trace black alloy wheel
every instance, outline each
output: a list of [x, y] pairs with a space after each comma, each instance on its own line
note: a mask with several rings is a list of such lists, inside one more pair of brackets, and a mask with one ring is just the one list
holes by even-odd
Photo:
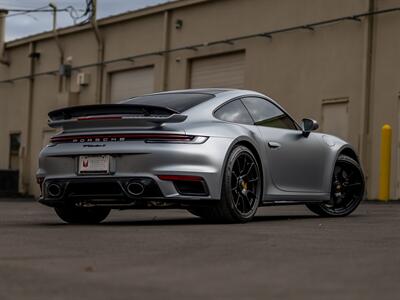
[[222, 187], [222, 196], [217, 205], [206, 207], [192, 207], [188, 209], [189, 212], [206, 220], [219, 222], [238, 223], [242, 223], [250, 221], [254, 216], [261, 200], [262, 188], [262, 178], [259, 165], [253, 153], [247, 147], [238, 145], [232, 150], [228, 158], [225, 169]]
[[242, 223], [250, 221], [254, 216], [261, 200], [262, 190], [262, 178], [259, 165], [255, 156], [247, 147], [240, 145], [232, 149], [227, 161], [223, 180], [221, 198], [213, 214], [218, 221]]
[[236, 213], [243, 217], [247, 217], [252, 214], [255, 209], [257, 208], [259, 200], [258, 192], [259, 188], [259, 181], [260, 177], [257, 163], [252, 154], [247, 151], [242, 151], [237, 155], [231, 171], [230, 182], [233, 204]]
[[329, 202], [318, 204], [308, 204], [307, 207], [315, 213], [321, 216], [346, 216], [352, 213], [358, 206], [363, 199], [365, 186], [363, 173], [358, 162], [348, 156], [340, 155], [335, 165], [332, 179], [331, 190], [331, 198]]

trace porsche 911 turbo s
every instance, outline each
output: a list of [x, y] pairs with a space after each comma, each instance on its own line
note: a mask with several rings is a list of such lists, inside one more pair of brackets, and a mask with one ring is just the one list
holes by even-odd
[[305, 118], [300, 125], [275, 101], [264, 95], [253, 91], [221, 89], [203, 89], [165, 92], [132, 98], [120, 103], [69, 107], [49, 112], [49, 126], [61, 130], [40, 153], [37, 180], [41, 190], [40, 203], [53, 207], [60, 218], [69, 223], [99, 223], [107, 217], [111, 209], [130, 209], [173, 205], [186, 209], [193, 214], [208, 220], [228, 222], [246, 222], [252, 219], [260, 205], [304, 204], [313, 212], [321, 216], [347, 216], [355, 210], [364, 196], [364, 176], [357, 156], [351, 145], [335, 136], [314, 132], [318, 127], [317, 121]]

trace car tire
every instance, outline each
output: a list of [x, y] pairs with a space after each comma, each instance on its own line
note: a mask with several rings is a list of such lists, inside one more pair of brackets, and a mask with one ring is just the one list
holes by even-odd
[[348, 156], [340, 155], [336, 162], [332, 178], [331, 197], [329, 202], [317, 204], [308, 204], [306, 205], [311, 211], [320, 216], [327, 217], [342, 217], [350, 215], [359, 205], [363, 199], [365, 186], [364, 177], [362, 170], [358, 162]]
[[255, 215], [261, 199], [262, 191], [262, 178], [258, 161], [252, 152], [245, 146], [239, 145], [234, 148], [229, 155], [224, 172], [221, 195], [221, 199], [215, 206], [207, 208], [203, 210], [195, 211], [203, 218], [220, 222], [235, 223], [244, 223], [252, 220]]
[[97, 224], [101, 222], [106, 219], [110, 212], [110, 209], [102, 207], [92, 207], [88, 208], [80, 207], [70, 205], [68, 206], [63, 206], [54, 208], [56, 213], [64, 222], [72, 224]]

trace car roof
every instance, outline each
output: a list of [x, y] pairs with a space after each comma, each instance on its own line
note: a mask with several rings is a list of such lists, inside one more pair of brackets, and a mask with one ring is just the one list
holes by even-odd
[[123, 104], [129, 104], [152, 105], [165, 107], [180, 113], [191, 109], [201, 104], [206, 103], [211, 107], [219, 102], [219, 100], [228, 97], [235, 97], [249, 94], [249, 93], [253, 94], [256, 92], [243, 90], [220, 88], [207, 88], [203, 89], [195, 89], [177, 90], [164, 92], [154, 93], [136, 97], [133, 97], [118, 103]]
[[235, 89], [221, 88], [203, 88], [199, 89], [192, 89], [174, 90], [156, 93], [151, 94], [151, 95], [160, 94], [158, 95], [167, 94], [175, 94], [184, 93], [184, 94], [188, 93], [192, 93], [209, 94], [215, 95], [226, 92], [231, 91], [235, 91]]

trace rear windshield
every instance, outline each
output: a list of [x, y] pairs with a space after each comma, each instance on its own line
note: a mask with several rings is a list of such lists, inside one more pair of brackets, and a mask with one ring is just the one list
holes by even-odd
[[165, 107], [171, 109], [180, 113], [185, 111], [197, 105], [213, 98], [215, 96], [211, 94], [201, 93], [171, 93], [169, 94], [160, 94], [143, 96], [132, 98], [132, 99], [120, 102], [122, 104], [136, 104], [149, 105], [160, 106]]

